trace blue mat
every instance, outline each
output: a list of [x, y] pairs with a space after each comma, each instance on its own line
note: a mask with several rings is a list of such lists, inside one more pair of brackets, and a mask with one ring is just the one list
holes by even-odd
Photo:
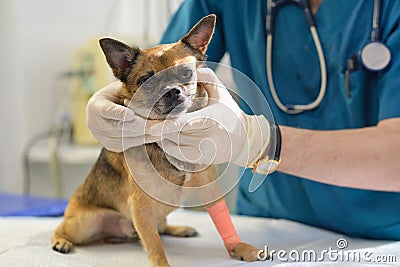
[[0, 194], [0, 216], [30, 216], [49, 217], [62, 216], [68, 203], [68, 200], [58, 199], [52, 198], [21, 195], [4, 194]]

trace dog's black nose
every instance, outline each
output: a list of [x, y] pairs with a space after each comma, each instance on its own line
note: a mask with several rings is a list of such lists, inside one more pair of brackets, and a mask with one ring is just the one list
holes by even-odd
[[167, 97], [169, 99], [173, 100], [177, 100], [181, 95], [182, 94], [182, 90], [178, 88], [173, 88], [169, 90], [165, 95], [165, 97]]

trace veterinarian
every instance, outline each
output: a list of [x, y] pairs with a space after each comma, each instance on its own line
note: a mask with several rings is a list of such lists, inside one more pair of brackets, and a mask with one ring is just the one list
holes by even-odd
[[[237, 206], [237, 214], [288, 219], [340, 232], [357, 237], [400, 240], [400, 42], [400, 1], [383, 0], [380, 9], [381, 42], [390, 50], [390, 64], [379, 71], [370, 71], [361, 58], [361, 50], [371, 39], [371, 30], [373, 23], [374, 1], [327, 0], [310, 2], [311, 7], [326, 66], [324, 70], [321, 66], [321, 58], [316, 49], [316, 42], [304, 17], [304, 10], [293, 5], [282, 8], [275, 14], [272, 55], [273, 89], [267, 76], [266, 47], [266, 20], [268, 9], [267, 0], [228, 0], [185, 0], [173, 17], [162, 38], [161, 43], [174, 42], [202, 17], [212, 13], [217, 15], [216, 31], [208, 50], [208, 60], [218, 62], [227, 51], [230, 55], [232, 67], [242, 72], [253, 80], [263, 92], [280, 129], [281, 137], [280, 163], [275, 172], [253, 193], [248, 190], [254, 168], [268, 153], [267, 149], [249, 165], [246, 161], [234, 163], [248, 168], [239, 183]], [[140, 129], [142, 121], [124, 107], [113, 104], [118, 84], [114, 83], [99, 91], [88, 103], [88, 125], [95, 137], [108, 148], [115, 151], [122, 151], [121, 142], [122, 119], [127, 111], [127, 125], [133, 129], [127, 137], [131, 146], [140, 145], [134, 129]], [[177, 133], [185, 121], [179, 120], [170, 126], [164, 144], [164, 151], [173, 156], [185, 160], [179, 152], [179, 146], [190, 155], [203, 138], [212, 138], [218, 149], [217, 162], [229, 161], [230, 155], [225, 152], [226, 140], [220, 137], [224, 133], [210, 120], [206, 123], [192, 123], [182, 131]], [[203, 75], [211, 82], [216, 82], [216, 95], [220, 102], [231, 105], [233, 109], [239, 109], [212, 71], [205, 71]], [[243, 115], [247, 130], [259, 129], [254, 124], [261, 121], [263, 126], [260, 134], [267, 136], [274, 124], [259, 117]], [[315, 101], [323, 88], [323, 72], [326, 71], [326, 87], [322, 98], [316, 106], [294, 114], [289, 113], [297, 105], [306, 105]], [[219, 119], [225, 117], [218, 113], [218, 104], [205, 108], [208, 115]], [[244, 123], [239, 118], [225, 118], [224, 124], [231, 125], [233, 135], [236, 124]], [[260, 142], [251, 142], [250, 151], [257, 155], [260, 151]], [[238, 134], [237, 140], [244, 143], [249, 136]], [[201, 132], [187, 141], [192, 131]], [[243, 114], [251, 112], [241, 105]], [[190, 119], [190, 115], [183, 115], [184, 120]], [[239, 88], [244, 93], [247, 88]]]

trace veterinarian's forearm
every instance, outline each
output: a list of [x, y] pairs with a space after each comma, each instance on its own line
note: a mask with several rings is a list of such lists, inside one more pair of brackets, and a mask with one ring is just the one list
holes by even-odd
[[400, 192], [400, 119], [389, 119], [381, 122], [378, 126], [358, 129], [327, 131], [306, 130], [282, 126], [282, 149], [281, 156], [282, 161], [279, 167], [279, 171], [319, 182], [354, 188]]

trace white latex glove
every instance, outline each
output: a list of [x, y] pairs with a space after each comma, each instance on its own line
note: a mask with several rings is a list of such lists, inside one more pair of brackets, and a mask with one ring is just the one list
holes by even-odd
[[118, 98], [118, 92], [122, 85], [122, 83], [118, 81], [108, 85], [97, 92], [91, 97], [87, 105], [87, 125], [95, 139], [105, 146], [109, 150], [116, 152], [122, 152], [128, 148], [141, 145], [145, 143], [150, 143], [160, 141], [160, 137], [145, 135], [146, 124], [145, 120], [135, 115], [133, 111], [127, 107], [116, 104], [115, 103]]
[[197, 111], [183, 115], [174, 120], [169, 120], [149, 127], [148, 134], [161, 136], [163, 140], [158, 143], [167, 154], [182, 161], [203, 165], [216, 164], [231, 161], [240, 166], [247, 167], [252, 167], [254, 163], [258, 160], [269, 144], [270, 134], [269, 124], [264, 116], [254, 116], [246, 115], [240, 108], [227, 90], [219, 80], [211, 69], [206, 68], [198, 69], [198, 81], [206, 83], [206, 89], [208, 93], [209, 101], [207, 107]]

